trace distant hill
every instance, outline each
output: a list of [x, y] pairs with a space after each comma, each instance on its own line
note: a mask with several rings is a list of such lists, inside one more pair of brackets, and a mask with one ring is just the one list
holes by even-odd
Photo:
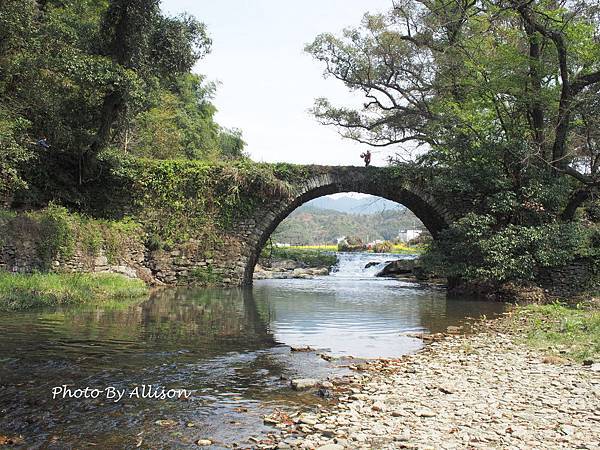
[[378, 239], [390, 240], [397, 237], [399, 230], [405, 228], [425, 228], [409, 209], [402, 208], [367, 214], [353, 214], [332, 210], [313, 207], [312, 202], [296, 210], [280, 224], [271, 237], [274, 242], [287, 243], [294, 245], [309, 245], [333, 243], [337, 243], [337, 238], [347, 236], [357, 236], [365, 242], [369, 242]]
[[404, 206], [395, 202], [371, 195], [358, 197], [345, 196], [336, 198], [328, 196], [321, 197], [311, 201], [300, 207], [299, 209], [306, 208], [317, 208], [325, 210], [330, 210], [353, 214], [373, 214], [385, 211], [404, 210]]

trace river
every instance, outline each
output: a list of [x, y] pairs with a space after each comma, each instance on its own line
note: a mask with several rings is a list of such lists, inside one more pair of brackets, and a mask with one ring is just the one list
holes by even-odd
[[[251, 445], [248, 439], [274, 430], [262, 424], [262, 416], [272, 411], [327, 402], [311, 392], [296, 392], [289, 389], [289, 379], [306, 377], [321, 378], [348, 373], [348, 358], [394, 357], [421, 349], [422, 341], [402, 334], [415, 331], [438, 332], [450, 325], [461, 325], [468, 317], [491, 316], [502, 311], [502, 304], [455, 299], [447, 300], [442, 289], [373, 276], [385, 261], [405, 256], [363, 254], [340, 254], [337, 269], [329, 276], [312, 279], [270, 280], [257, 281], [252, 289], [168, 289], [156, 291], [146, 299], [123, 305], [88, 306], [5, 314], [0, 323], [0, 435], [22, 435], [26, 447], [62, 448], [95, 446], [99, 448], [177, 448], [194, 447], [197, 439], [210, 438], [217, 448], [230, 444]], [[158, 400], [126, 397], [117, 402], [102, 395], [96, 399], [52, 398], [52, 388], [64, 385], [71, 389], [111, 387], [128, 393], [142, 385], [192, 391], [190, 398]], [[307, 345], [319, 350], [315, 352], [292, 352], [289, 347]], [[326, 361], [319, 353], [342, 357]], [[364, 269], [367, 262], [378, 261], [380, 265]]]

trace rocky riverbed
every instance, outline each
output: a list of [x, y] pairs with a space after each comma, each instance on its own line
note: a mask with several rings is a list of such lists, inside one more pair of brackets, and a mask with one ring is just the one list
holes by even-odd
[[514, 335], [488, 330], [469, 336], [448, 336], [427, 346], [422, 352], [394, 360], [379, 360], [357, 366], [355, 375], [342, 379], [328, 380], [322, 384], [321, 391], [334, 397], [330, 404], [311, 410], [275, 414], [264, 419], [277, 429], [265, 440], [255, 443], [257, 448], [305, 448], [327, 450], [358, 449], [589, 449], [600, 449], [600, 374], [598, 364], [584, 366], [554, 357], [548, 357], [519, 343]]

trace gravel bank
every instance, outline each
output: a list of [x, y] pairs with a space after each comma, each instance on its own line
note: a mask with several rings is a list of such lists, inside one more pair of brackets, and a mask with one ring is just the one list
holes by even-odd
[[555, 358], [547, 358], [536, 351], [515, 342], [513, 336], [500, 333], [482, 333], [471, 336], [450, 337], [430, 345], [422, 352], [397, 360], [372, 362], [351, 378], [349, 384], [336, 382], [332, 390], [338, 401], [319, 410], [290, 417], [281, 417], [270, 442], [257, 443], [259, 448], [318, 448], [332, 450], [368, 448], [383, 449], [600, 449], [600, 371]]

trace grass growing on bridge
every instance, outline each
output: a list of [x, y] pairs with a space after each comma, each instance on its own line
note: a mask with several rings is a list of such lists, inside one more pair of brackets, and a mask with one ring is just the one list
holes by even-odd
[[148, 293], [148, 287], [140, 280], [134, 280], [115, 274], [14, 274], [0, 271], [0, 311], [6, 311], [23, 310], [32, 308], [64, 305], [106, 302], [110, 300], [126, 300], [143, 296]]
[[546, 305], [533, 305], [517, 308], [513, 320], [513, 326], [523, 333], [528, 344], [550, 354], [578, 361], [592, 360], [596, 362], [600, 359], [600, 310], [597, 303], [572, 307], [558, 303]]

